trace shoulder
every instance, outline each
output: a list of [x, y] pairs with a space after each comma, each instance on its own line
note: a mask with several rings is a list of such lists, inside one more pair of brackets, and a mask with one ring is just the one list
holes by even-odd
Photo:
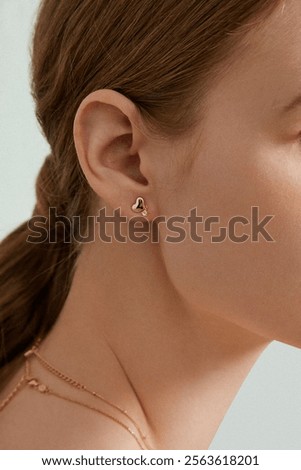
[[[42, 450], [46, 449], [65, 450], [75, 450], [79, 449], [90, 450], [96, 449], [109, 450], [131, 450], [141, 449], [133, 436], [119, 424], [98, 412], [61, 399], [57, 397], [42, 394], [25, 386], [17, 392], [17, 393], [6, 407], [0, 413], [0, 450]], [[0, 400], [6, 397], [12, 390], [20, 378], [16, 376], [14, 381], [1, 392]]]

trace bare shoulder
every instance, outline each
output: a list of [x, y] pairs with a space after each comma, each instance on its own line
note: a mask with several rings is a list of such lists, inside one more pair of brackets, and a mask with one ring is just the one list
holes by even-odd
[[[60, 450], [93, 449], [112, 450], [141, 449], [133, 436], [119, 424], [102, 414], [56, 397], [43, 394], [24, 386], [13, 398], [10, 402], [0, 413], [0, 450], [36, 450], [51, 449]], [[11, 385], [1, 392], [0, 401], [11, 392], [14, 387]], [[15, 377], [15, 385], [19, 378]]]

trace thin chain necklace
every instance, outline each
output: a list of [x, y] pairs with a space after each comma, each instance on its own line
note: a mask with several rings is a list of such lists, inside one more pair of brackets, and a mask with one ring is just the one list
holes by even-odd
[[[142, 450], [148, 449], [149, 450], [153, 448], [146, 444], [146, 437], [136, 422], [128, 413], [128, 412], [117, 405], [106, 399], [101, 395], [96, 392], [89, 389], [84, 385], [63, 373], [52, 365], [41, 356], [38, 348], [42, 338], [39, 338], [32, 347], [24, 353], [25, 361], [25, 370], [20, 380], [11, 393], [0, 404], [0, 412], [4, 409], [16, 394], [23, 386], [27, 385], [41, 393], [55, 396], [62, 399], [87, 408], [99, 413], [111, 419], [125, 429], [136, 441]], [[34, 355], [41, 365], [54, 375], [76, 388], [82, 390], [103, 401], [115, 409], [128, 419], [133, 424], [137, 431], [140, 439], [132, 429], [119, 419], [91, 405], [86, 404], [80, 401], [63, 395], [53, 390], [45, 384], [40, 382], [37, 378], [32, 376], [31, 371], [29, 358]], [[142, 438], [143, 443], [139, 442]]]

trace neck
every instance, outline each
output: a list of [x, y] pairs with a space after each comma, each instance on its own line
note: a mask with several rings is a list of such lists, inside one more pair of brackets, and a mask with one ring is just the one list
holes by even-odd
[[70, 292], [64, 307], [56, 323], [41, 346], [41, 354], [59, 368], [127, 410], [147, 432], [155, 449], [187, 449], [208, 448], [226, 412], [251, 368], [270, 341], [200, 309], [196, 312], [193, 308], [181, 299], [169, 281], [154, 247], [145, 248], [145, 244], [127, 245], [119, 243], [113, 246], [97, 244], [85, 246], [79, 259]]

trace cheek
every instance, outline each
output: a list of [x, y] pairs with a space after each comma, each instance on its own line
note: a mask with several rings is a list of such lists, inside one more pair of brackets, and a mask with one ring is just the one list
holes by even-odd
[[[220, 221], [210, 233], [204, 234], [204, 224], [199, 224], [198, 233], [203, 236], [203, 243], [193, 241], [189, 235], [191, 232], [189, 224], [185, 225], [186, 237], [182, 243], [162, 243], [162, 250], [169, 275], [179, 293], [200, 312], [209, 311], [263, 336], [301, 347], [301, 246], [300, 242], [301, 224], [301, 162], [292, 154], [262, 146], [248, 151], [223, 155], [211, 153], [207, 158], [200, 159], [195, 167], [192, 179], [174, 194], [173, 206], [168, 209], [174, 215], [177, 206], [177, 215], [187, 215], [191, 208], [196, 207], [198, 214], [204, 218], [211, 216], [220, 216]], [[259, 235], [258, 242], [248, 240], [243, 243], [236, 243], [229, 239], [229, 219], [234, 216], [242, 216], [252, 222], [251, 210], [252, 206], [259, 206], [259, 221], [269, 214], [275, 217], [264, 227], [276, 242], [268, 242]], [[255, 233], [257, 216], [253, 213], [253, 230], [247, 225], [236, 224], [236, 235]], [[219, 233], [221, 227], [227, 227], [228, 236], [222, 243], [214, 243], [211, 237]]]

